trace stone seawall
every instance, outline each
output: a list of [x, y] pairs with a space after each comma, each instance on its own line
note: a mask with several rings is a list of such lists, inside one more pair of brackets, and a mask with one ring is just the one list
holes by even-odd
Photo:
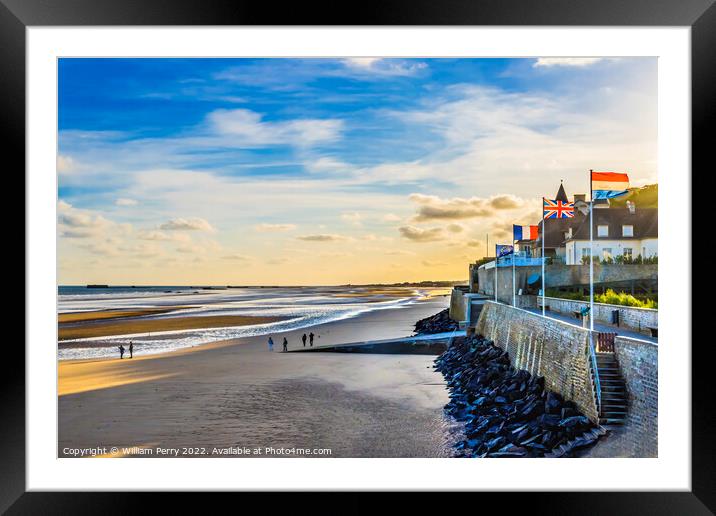
[[618, 336], [615, 339], [615, 355], [626, 384], [628, 400], [627, 417], [624, 428], [625, 432], [615, 444], [618, 448], [618, 452], [623, 456], [640, 457], [658, 457], [658, 346], [654, 343]]
[[[650, 335], [649, 327], [658, 328], [658, 310], [654, 309], [631, 307], [599, 303], [594, 303], [594, 320], [600, 322], [611, 324], [612, 310], [619, 310], [620, 326], [637, 331], [646, 335]], [[546, 297], [546, 303], [550, 310], [556, 312], [569, 315], [590, 304], [586, 301], [580, 301], [549, 297]], [[537, 301], [538, 306], [541, 307], [541, 297]]]
[[452, 320], [460, 322], [461, 321], [465, 321], [467, 316], [467, 299], [465, 295], [468, 293], [468, 289], [464, 287], [454, 287], [451, 293], [451, 297], [449, 309], [449, 315]]
[[585, 415], [593, 421], [598, 421], [598, 413], [590, 374], [589, 351], [589, 333], [586, 329], [560, 321], [545, 318], [521, 309], [493, 302], [486, 302], [476, 326], [476, 333], [494, 341], [495, 345], [507, 351], [511, 362], [515, 368], [527, 370], [534, 375], [545, 376], [545, 388], [561, 395], [566, 399], [573, 401]]

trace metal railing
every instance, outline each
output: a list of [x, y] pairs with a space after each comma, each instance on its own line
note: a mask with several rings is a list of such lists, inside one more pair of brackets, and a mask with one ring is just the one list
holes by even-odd
[[595, 392], [595, 397], [597, 405], [597, 413], [601, 415], [601, 387], [599, 375], [598, 366], [596, 358], [596, 353], [594, 345], [594, 332], [590, 330], [589, 335], [589, 348], [590, 362], [593, 373], [594, 380], [593, 385]]

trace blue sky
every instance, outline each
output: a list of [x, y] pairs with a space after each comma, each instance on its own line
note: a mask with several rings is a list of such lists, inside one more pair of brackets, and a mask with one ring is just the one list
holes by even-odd
[[[551, 195], [562, 178], [569, 193], [586, 190], [587, 169], [627, 170], [635, 185], [656, 180], [656, 59], [405, 59], [354, 58], [348, 59], [60, 59], [59, 64], [58, 162], [61, 283], [108, 282], [131, 283], [336, 283], [465, 277], [466, 263], [484, 255], [485, 233], [499, 240], [511, 222], [530, 222], [537, 212], [535, 199]], [[330, 261], [331, 267], [305, 267], [317, 257]], [[297, 279], [295, 268], [308, 271]]]

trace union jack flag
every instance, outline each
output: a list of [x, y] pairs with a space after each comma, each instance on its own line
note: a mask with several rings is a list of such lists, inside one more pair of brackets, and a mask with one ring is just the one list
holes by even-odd
[[567, 203], [557, 200], [552, 200], [543, 198], [543, 219], [554, 218], [574, 218], [574, 203], [566, 202]]

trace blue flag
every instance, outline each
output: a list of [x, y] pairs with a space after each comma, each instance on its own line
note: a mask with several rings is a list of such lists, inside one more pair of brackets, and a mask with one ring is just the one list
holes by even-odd
[[498, 258], [509, 255], [513, 253], [514, 249], [512, 245], [502, 245], [498, 244], [497, 246], [496, 244], [496, 255]]

